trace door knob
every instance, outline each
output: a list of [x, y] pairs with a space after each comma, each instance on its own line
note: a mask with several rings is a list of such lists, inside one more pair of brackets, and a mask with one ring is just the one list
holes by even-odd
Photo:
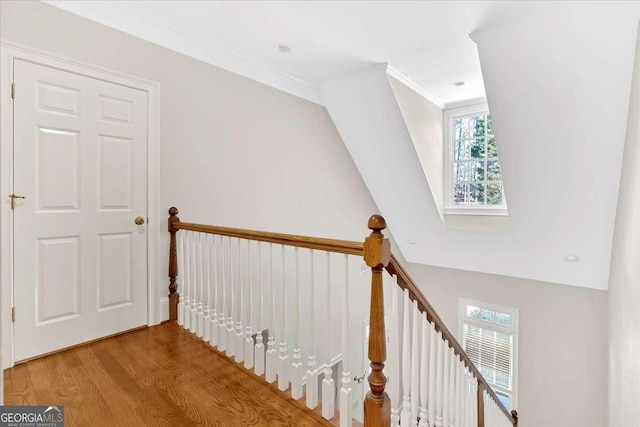
[[137, 217], [135, 220], [135, 224], [139, 225], [143, 225], [145, 222], [145, 220], [141, 217]]

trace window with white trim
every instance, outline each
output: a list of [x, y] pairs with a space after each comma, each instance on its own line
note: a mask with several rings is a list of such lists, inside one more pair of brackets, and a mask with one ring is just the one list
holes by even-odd
[[519, 313], [517, 309], [500, 306], [488, 303], [464, 299], [460, 299], [459, 306], [459, 338], [466, 353], [492, 388], [505, 407], [510, 410], [517, 408], [517, 359], [518, 337], [518, 321]]
[[502, 177], [491, 116], [487, 104], [445, 111], [445, 162], [446, 208], [445, 213], [465, 213], [505, 215], [507, 209], [503, 186]]

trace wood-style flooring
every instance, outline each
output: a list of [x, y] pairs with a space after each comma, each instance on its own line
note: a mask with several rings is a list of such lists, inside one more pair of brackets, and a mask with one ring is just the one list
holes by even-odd
[[239, 426], [331, 426], [318, 413], [304, 408], [302, 403], [294, 400], [219, 353], [178, 326], [167, 323], [84, 345], [19, 365], [4, 372], [5, 390], [5, 405], [65, 405], [66, 426], [108, 427], [145, 426], [165, 426], [169, 427], [204, 426], [234, 427]]

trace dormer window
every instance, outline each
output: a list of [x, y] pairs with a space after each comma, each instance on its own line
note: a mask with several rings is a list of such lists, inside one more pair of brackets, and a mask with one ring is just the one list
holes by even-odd
[[445, 214], [506, 215], [507, 209], [500, 166], [491, 116], [488, 110], [488, 106], [487, 104], [445, 111], [445, 183], [446, 187], [445, 196]]

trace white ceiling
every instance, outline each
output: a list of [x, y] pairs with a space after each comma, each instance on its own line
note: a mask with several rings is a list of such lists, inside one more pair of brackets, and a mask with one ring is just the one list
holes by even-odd
[[[476, 46], [469, 37], [470, 33], [517, 20], [535, 13], [551, 13], [558, 6], [552, 2], [520, 1], [433, 1], [429, 2], [405, 1], [164, 1], [45, 1], [55, 6], [270, 85], [318, 103], [318, 85], [377, 63], [387, 63], [426, 92], [439, 107], [485, 96]], [[290, 54], [280, 54], [275, 46], [283, 43], [293, 48]], [[458, 81], [467, 82], [462, 88], [451, 85]]]
[[[576, 2], [552, 15], [539, 14], [474, 34], [492, 115], [509, 209], [509, 230], [499, 232], [455, 229], [444, 227], [425, 178], [403, 112], [423, 112], [405, 101], [404, 109], [397, 108], [402, 98], [395, 96], [384, 67], [374, 66], [322, 85], [323, 100], [369, 190], [385, 218], [406, 261], [607, 290], [633, 65], [640, 4], [629, 2], [621, 7], [604, 3], [576, 7]], [[579, 258], [578, 262], [568, 262], [566, 258], [573, 255]]]
[[[637, 25], [640, 14], [640, 2], [509, 2], [505, 1], [401, 2], [364, 1], [356, 2], [298, 2], [46, 1], [58, 7], [315, 102], [321, 103], [320, 93], [336, 82], [348, 82], [327, 106], [368, 187], [390, 224], [405, 258], [409, 261], [603, 289], [607, 286]], [[509, 232], [497, 233], [444, 229], [428, 194], [420, 191], [419, 163], [406, 151], [406, 168], [398, 168], [397, 183], [370, 181], [364, 168], [371, 159], [359, 159], [354, 148], [386, 135], [396, 151], [403, 140], [410, 141], [400, 120], [394, 128], [388, 118], [366, 121], [384, 110], [393, 114], [393, 105], [376, 105], [375, 91], [385, 90], [384, 84], [350, 95], [348, 89], [362, 83], [357, 76], [388, 62], [393, 75], [445, 108], [486, 96], [493, 116], [509, 206]], [[278, 54], [277, 44], [286, 44], [294, 50], [288, 54]], [[566, 263], [566, 255], [579, 255], [580, 263]], [[466, 81], [467, 85], [456, 89], [451, 82]]]

